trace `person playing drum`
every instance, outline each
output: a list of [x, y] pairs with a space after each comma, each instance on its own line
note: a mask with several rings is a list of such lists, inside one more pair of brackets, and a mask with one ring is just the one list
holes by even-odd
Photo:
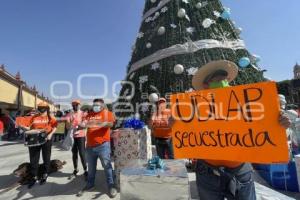
[[40, 145], [33, 146], [29, 147], [29, 151], [31, 170], [30, 172], [32, 177], [30, 181], [29, 180], [28, 189], [32, 188], [35, 184], [37, 180], [38, 171], [39, 165], [40, 151], [42, 151], [42, 155], [44, 164], [44, 172], [41, 178], [40, 183], [41, 185], [46, 183], [48, 177], [48, 173], [50, 165], [51, 153], [52, 141], [52, 137], [56, 130], [57, 124], [57, 122], [55, 118], [50, 115], [50, 108], [48, 104], [44, 102], [42, 102], [38, 104], [38, 114], [34, 115], [27, 126], [22, 125], [22, 127], [26, 130], [32, 130], [30, 131], [37, 130], [43, 132], [47, 134], [46, 141], [46, 142]]

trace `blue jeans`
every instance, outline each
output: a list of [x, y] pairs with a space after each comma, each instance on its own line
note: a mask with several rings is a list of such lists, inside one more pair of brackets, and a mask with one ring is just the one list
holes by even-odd
[[97, 166], [97, 162], [98, 158], [100, 159], [102, 166], [104, 169], [106, 177], [106, 181], [109, 188], [110, 187], [114, 186], [113, 171], [113, 170], [111, 162], [111, 153], [110, 142], [106, 142], [96, 147], [88, 147], [86, 150], [87, 154], [88, 170], [88, 178], [87, 187], [93, 187], [95, 184], [95, 178]]
[[226, 198], [229, 200], [256, 200], [256, 196], [255, 187], [253, 179], [253, 171], [249, 171], [241, 175], [235, 176], [236, 180], [236, 185], [237, 189], [236, 190], [235, 197], [229, 196], [227, 192], [222, 190], [221, 179], [222, 177], [217, 175], [213, 173], [212, 169], [211, 169], [206, 166], [202, 164], [197, 163], [196, 172], [196, 179], [198, 190], [200, 200], [223, 200]]
[[[156, 144], [157, 155], [162, 159], [174, 159], [173, 146], [171, 137], [170, 139], [165, 139], [155, 138]], [[167, 158], [166, 156], [167, 154]]]

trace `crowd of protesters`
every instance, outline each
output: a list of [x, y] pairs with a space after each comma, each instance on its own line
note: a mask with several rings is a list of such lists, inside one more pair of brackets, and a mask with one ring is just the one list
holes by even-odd
[[[72, 109], [64, 112], [60, 111], [51, 114], [48, 103], [39, 103], [37, 110], [32, 110], [24, 115], [30, 119], [27, 124], [20, 125], [16, 123], [19, 112], [14, 116], [4, 115], [0, 109], [0, 133], [2, 137], [18, 139], [23, 135], [24, 131], [43, 129], [47, 136], [47, 142], [37, 147], [29, 147], [29, 154], [32, 179], [29, 181], [28, 188], [32, 188], [37, 182], [37, 170], [41, 151], [46, 170], [41, 179], [39, 184], [44, 184], [47, 182], [49, 166], [51, 157], [52, 142], [57, 140], [56, 135], [62, 136], [57, 139], [62, 141], [68, 132], [72, 131], [73, 142], [72, 147], [72, 157], [74, 170], [72, 174], [75, 178], [79, 172], [78, 161], [79, 157], [83, 170], [83, 174], [86, 180], [86, 184], [77, 196], [82, 196], [84, 192], [94, 189], [95, 185], [95, 176], [98, 157], [104, 169], [105, 173], [109, 196], [113, 198], [117, 195], [111, 158], [111, 140], [110, 136], [111, 130], [115, 123], [115, 118], [113, 113], [107, 109], [106, 105], [102, 99], [95, 99], [90, 109], [81, 109], [81, 102], [78, 100], [71, 101]], [[252, 167], [250, 163], [246, 163], [223, 161], [207, 160], [196, 160], [196, 172], [198, 191], [201, 199], [216, 199], [224, 192], [230, 193], [236, 199], [255, 200], [255, 192], [254, 183], [252, 177]], [[163, 159], [174, 159], [171, 133], [173, 121], [167, 100], [161, 97], [156, 103], [157, 109], [153, 114], [148, 124], [152, 131], [153, 137], [155, 141], [158, 156]], [[220, 83], [217, 87], [229, 87], [228, 74], [226, 71], [208, 73], [209, 78], [203, 79], [208, 82], [193, 82], [195, 89], [210, 88], [211, 83]], [[238, 178], [237, 181], [251, 180], [242, 189], [235, 188], [223, 188], [223, 186], [218, 184], [219, 179], [225, 178], [226, 174], [214, 175], [214, 171], [219, 170], [219, 166], [223, 166], [234, 176]], [[278, 120], [284, 128], [290, 127], [290, 123], [289, 118], [282, 114]], [[213, 181], [214, 188], [208, 187], [205, 183]], [[63, 124], [58, 135], [58, 124]], [[300, 112], [295, 109], [295, 113]]]

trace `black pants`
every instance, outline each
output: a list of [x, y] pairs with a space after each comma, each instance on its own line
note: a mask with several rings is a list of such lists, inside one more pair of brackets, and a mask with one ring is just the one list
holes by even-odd
[[169, 139], [155, 138], [156, 144], [157, 155], [162, 159], [174, 159], [174, 155], [173, 150], [172, 140], [171, 138]]
[[73, 157], [73, 161], [74, 169], [78, 169], [78, 153], [79, 153], [81, 160], [82, 165], [85, 172], [87, 169], [86, 159], [85, 152], [85, 137], [80, 137], [78, 138], [74, 138], [74, 142], [72, 150]]
[[48, 174], [50, 166], [50, 165], [52, 141], [53, 140], [48, 141], [44, 144], [40, 146], [33, 147], [29, 147], [29, 151], [31, 168], [31, 174], [33, 177], [37, 177], [38, 175], [39, 165], [40, 153], [42, 150], [42, 154], [44, 165], [44, 173], [46, 173]]

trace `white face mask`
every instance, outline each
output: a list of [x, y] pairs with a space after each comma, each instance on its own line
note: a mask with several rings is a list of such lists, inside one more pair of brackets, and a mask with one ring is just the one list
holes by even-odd
[[93, 105], [93, 111], [97, 113], [98, 113], [102, 111], [104, 107], [102, 104], [95, 104], [97, 105]]

